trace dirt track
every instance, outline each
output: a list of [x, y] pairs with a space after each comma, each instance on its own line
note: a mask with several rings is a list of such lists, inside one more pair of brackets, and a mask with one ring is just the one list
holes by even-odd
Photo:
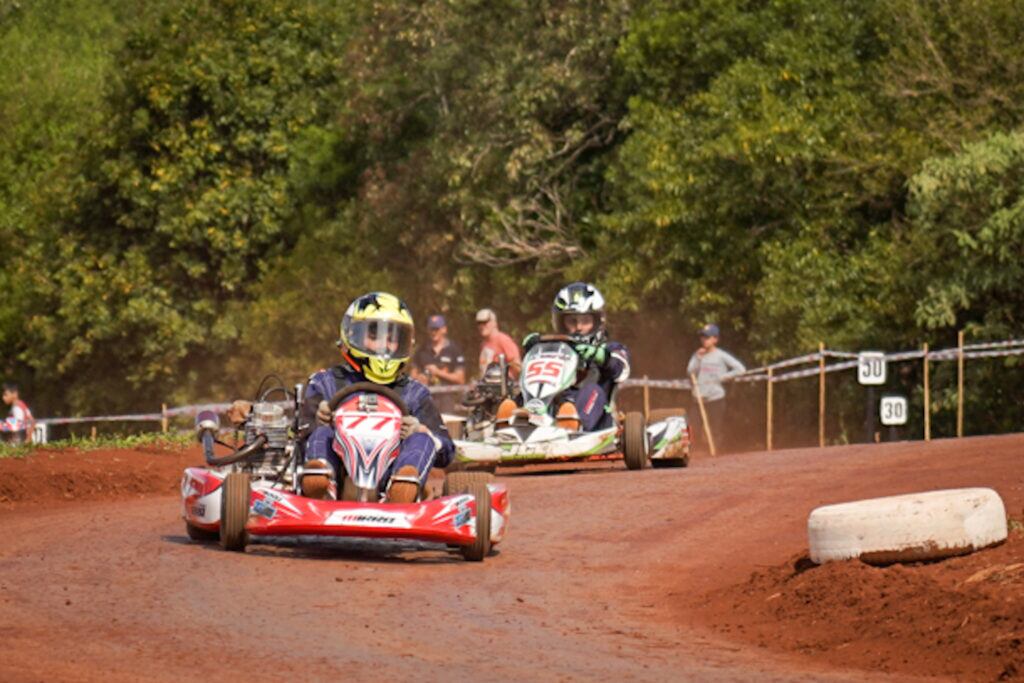
[[347, 541], [301, 545], [255, 546], [242, 556], [186, 542], [173, 494], [79, 503], [26, 502], [0, 515], [4, 541], [0, 553], [0, 680], [223, 680], [275, 678], [351, 680], [473, 678], [493, 680], [880, 680], [880, 673], [848, 667], [881, 665], [902, 680], [917, 672], [975, 679], [999, 662], [927, 664], [927, 652], [903, 662], [835, 657], [826, 650], [809, 655], [772, 651], [754, 646], [743, 620], [724, 610], [754, 571], [779, 567], [805, 550], [805, 515], [816, 505], [848, 499], [950, 486], [994, 486], [1017, 518], [1024, 499], [1023, 436], [952, 441], [753, 454], [698, 461], [690, 470], [629, 472], [617, 468], [564, 475], [507, 475], [513, 502], [512, 527], [498, 554], [475, 566], [442, 551], [410, 546], [382, 550], [379, 545]]

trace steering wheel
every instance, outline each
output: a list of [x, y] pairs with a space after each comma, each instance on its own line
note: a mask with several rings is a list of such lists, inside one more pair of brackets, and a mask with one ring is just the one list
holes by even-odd
[[399, 409], [403, 417], [411, 414], [406, 403], [397, 392], [388, 387], [370, 382], [359, 382], [350, 385], [336, 392], [329, 402], [329, 408], [333, 413], [345, 398], [357, 393], [371, 393], [385, 397], [394, 403]]

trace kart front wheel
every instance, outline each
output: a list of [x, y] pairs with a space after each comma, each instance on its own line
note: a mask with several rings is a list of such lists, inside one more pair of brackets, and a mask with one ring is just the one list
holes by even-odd
[[643, 414], [639, 412], [630, 412], [625, 415], [623, 434], [623, 454], [626, 466], [630, 470], [641, 470], [647, 463], [646, 425]]
[[244, 551], [248, 541], [246, 526], [249, 514], [251, 486], [249, 473], [233, 472], [226, 477], [222, 486], [220, 534], [220, 544], [224, 549], [232, 551]]
[[479, 472], [454, 472], [446, 476], [443, 488], [444, 495], [450, 495], [468, 493], [474, 497], [476, 508], [475, 527], [476, 537], [472, 544], [459, 546], [459, 550], [465, 560], [472, 561], [481, 561], [489, 554], [491, 547], [490, 531], [491, 513], [491, 495], [487, 483], [493, 480], [493, 476], [487, 473]]

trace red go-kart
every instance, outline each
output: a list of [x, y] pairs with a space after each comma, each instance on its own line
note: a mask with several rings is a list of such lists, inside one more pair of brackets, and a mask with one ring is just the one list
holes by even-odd
[[245, 423], [245, 445], [225, 456], [215, 456], [216, 437], [219, 425], [216, 414], [207, 410], [197, 417], [197, 429], [208, 467], [186, 468], [182, 481], [182, 514], [191, 540], [218, 540], [226, 550], [241, 551], [258, 538], [306, 535], [403, 539], [440, 543], [459, 550], [465, 559], [480, 562], [503, 537], [509, 525], [510, 505], [507, 487], [481, 472], [453, 472], [446, 475], [441, 496], [407, 504], [382, 503], [381, 484], [390, 463], [398, 456], [401, 417], [409, 412], [397, 392], [373, 383], [358, 383], [340, 390], [329, 403], [333, 412], [334, 446], [346, 471], [338, 474], [341, 485], [332, 485], [325, 500], [300, 495], [302, 477], [334, 473], [304, 466], [298, 434], [304, 433], [298, 418], [303, 386], [295, 387], [292, 419], [287, 416], [288, 402], [256, 401]]

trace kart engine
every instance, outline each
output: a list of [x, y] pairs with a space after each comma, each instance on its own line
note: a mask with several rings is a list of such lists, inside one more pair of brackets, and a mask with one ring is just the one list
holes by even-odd
[[262, 463], [256, 464], [254, 474], [267, 474], [276, 473], [288, 460], [292, 447], [289, 437], [290, 420], [283, 406], [279, 403], [267, 402], [258, 402], [253, 404], [249, 418], [245, 425], [245, 442], [247, 446], [256, 442], [259, 437], [264, 437], [266, 441], [262, 449], [264, 455]]

